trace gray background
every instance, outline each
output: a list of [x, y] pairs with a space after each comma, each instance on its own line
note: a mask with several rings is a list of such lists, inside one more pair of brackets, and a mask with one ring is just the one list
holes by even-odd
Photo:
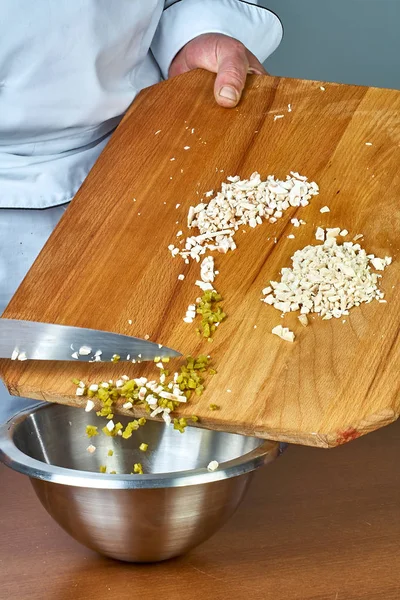
[[281, 45], [265, 65], [271, 74], [282, 76], [394, 88], [400, 89], [400, 0], [262, 0], [259, 4], [270, 9], [280, 17], [284, 27], [284, 38]]

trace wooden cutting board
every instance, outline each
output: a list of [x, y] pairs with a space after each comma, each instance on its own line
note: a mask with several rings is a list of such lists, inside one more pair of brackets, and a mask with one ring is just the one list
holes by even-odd
[[[205, 394], [182, 409], [182, 414], [198, 414], [201, 426], [296, 443], [325, 447], [336, 446], [391, 422], [399, 416], [400, 358], [400, 306], [398, 301], [400, 225], [400, 93], [395, 91], [268, 77], [251, 77], [239, 108], [231, 110], [219, 108], [213, 100], [213, 75], [203, 72], [194, 72], [143, 91], [134, 103], [7, 308], [3, 316], [102, 329], [144, 337], [175, 348], [186, 354], [210, 353], [218, 374], [208, 381]], [[265, 178], [269, 173], [281, 178], [295, 170], [320, 184], [320, 194], [305, 208], [288, 210], [276, 224], [265, 223], [255, 229], [237, 233], [237, 251], [216, 256], [217, 289], [223, 296], [228, 319], [219, 327], [212, 343], [199, 339], [193, 326], [182, 322], [186, 310], [199, 294], [194, 284], [200, 267], [170, 256], [167, 245], [177, 242], [177, 230], [185, 232], [188, 208], [210, 189], [217, 190], [229, 174], [247, 177], [257, 169]], [[316, 226], [347, 228], [351, 234], [364, 234], [363, 247], [379, 256], [393, 256], [393, 264], [385, 271], [382, 284], [388, 303], [373, 303], [353, 309], [348, 319], [316, 320], [303, 329], [293, 313], [282, 320], [278, 311], [260, 302], [261, 290], [286, 266], [295, 250], [315, 241]], [[1, 374], [12, 394], [83, 406], [85, 401], [75, 397], [74, 376], [89, 382], [158, 371], [154, 365], [53, 363], [1, 361]], [[297, 333], [294, 345], [271, 335], [272, 328], [282, 322]], [[289, 221], [295, 216], [307, 223], [296, 230]], [[210, 402], [220, 405], [220, 411], [209, 411]], [[331, 213], [320, 214], [323, 205], [329, 205]]]

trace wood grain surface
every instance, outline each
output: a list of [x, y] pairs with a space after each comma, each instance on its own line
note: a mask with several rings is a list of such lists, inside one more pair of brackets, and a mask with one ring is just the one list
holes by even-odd
[[[5, 312], [3, 316], [102, 329], [144, 337], [175, 348], [186, 354], [210, 353], [218, 374], [208, 382], [206, 393], [182, 409], [182, 414], [198, 414], [202, 426], [322, 447], [336, 446], [391, 422], [399, 416], [400, 308], [398, 301], [400, 222], [400, 93], [395, 91], [267, 77], [251, 77], [240, 107], [232, 110], [221, 109], [212, 100], [213, 75], [202, 72], [194, 72], [143, 91], [110, 141]], [[166, 247], [177, 241], [176, 232], [185, 229], [188, 208], [210, 189], [217, 190], [229, 174], [247, 177], [256, 170], [264, 177], [271, 173], [282, 179], [294, 169], [320, 185], [320, 193], [307, 208], [289, 209], [275, 225], [266, 223], [256, 229], [237, 233], [237, 251], [216, 257], [216, 267], [220, 272], [216, 285], [229, 318], [219, 327], [212, 344], [197, 338], [194, 326], [182, 322], [186, 310], [199, 294], [194, 284], [200, 267], [172, 257]], [[315, 241], [316, 226], [339, 226], [364, 237], [366, 251], [395, 259], [381, 281], [388, 304], [373, 303], [354, 309], [346, 320], [314, 321], [304, 330], [293, 313], [282, 321], [278, 311], [260, 302], [261, 290], [288, 265], [295, 250]], [[1, 361], [0, 370], [11, 394], [79, 405], [71, 379], [75, 377], [91, 382], [121, 375], [154, 374], [154, 365], [86, 365]], [[271, 329], [280, 322], [292, 328], [297, 336], [293, 345], [271, 335]], [[289, 221], [295, 216], [308, 223], [295, 230]], [[210, 402], [220, 405], [219, 411], [209, 411]], [[329, 205], [331, 213], [320, 214], [323, 205]]]
[[0, 466], [1, 495], [0, 500], [0, 598], [12, 600], [137, 600], [154, 600], [160, 598], [168, 600], [202, 600], [209, 597], [215, 600], [386, 600], [398, 600], [400, 596], [400, 518], [400, 472], [398, 466], [400, 447], [400, 421], [387, 428], [329, 452], [293, 446], [278, 460], [258, 472], [242, 505], [229, 522], [207, 542], [190, 553], [175, 560], [155, 565], [128, 565], [100, 557], [77, 543], [56, 525], [40, 505], [27, 478]]

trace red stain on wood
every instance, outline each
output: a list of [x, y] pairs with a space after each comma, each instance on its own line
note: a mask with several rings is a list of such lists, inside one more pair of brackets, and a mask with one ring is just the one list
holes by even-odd
[[349, 429], [342, 431], [344, 432], [338, 432], [337, 443], [337, 445], [341, 445], [354, 440], [361, 436], [361, 433], [354, 428], [347, 428]]

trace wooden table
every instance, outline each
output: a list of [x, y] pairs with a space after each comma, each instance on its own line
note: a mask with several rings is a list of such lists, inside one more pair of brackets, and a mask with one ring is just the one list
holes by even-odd
[[398, 600], [400, 596], [400, 471], [399, 467], [400, 421], [390, 426], [344, 446], [331, 450], [291, 446], [283, 457], [257, 475], [248, 495], [237, 513], [225, 527], [205, 544], [184, 557], [161, 564], [140, 566], [124, 564], [105, 559], [84, 548], [66, 535], [49, 517], [37, 500], [27, 478], [0, 466], [0, 598], [10, 600], [75, 600], [130, 599], [203, 600], [208, 597], [214, 600], [339, 600]]

